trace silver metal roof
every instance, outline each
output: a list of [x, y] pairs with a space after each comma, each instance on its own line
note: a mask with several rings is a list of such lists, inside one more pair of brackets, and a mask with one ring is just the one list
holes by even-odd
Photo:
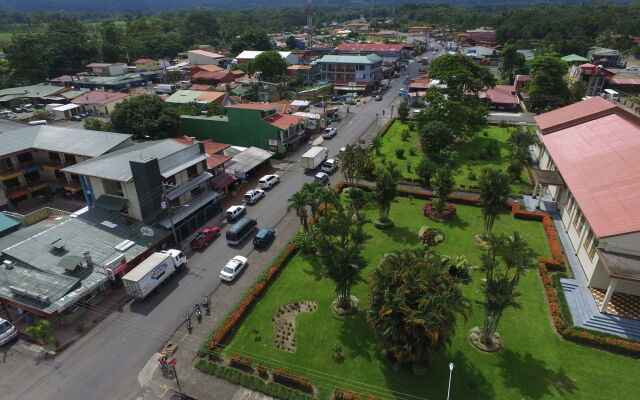
[[0, 157], [30, 149], [35, 149], [65, 153], [90, 157], [97, 157], [111, 150], [129, 139], [132, 135], [126, 134], [78, 129], [45, 125], [39, 125], [25, 127], [0, 133]]
[[236, 155], [227, 163], [226, 172], [234, 174], [247, 172], [254, 168], [263, 162], [271, 158], [274, 154], [274, 153], [255, 147], [250, 147]]

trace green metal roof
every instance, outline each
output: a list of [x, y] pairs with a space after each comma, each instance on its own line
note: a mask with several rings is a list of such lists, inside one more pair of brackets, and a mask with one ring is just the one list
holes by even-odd
[[0, 234], [3, 232], [13, 228], [21, 224], [19, 221], [4, 214], [0, 213]]
[[617, 55], [621, 53], [618, 50], [600, 47], [592, 47], [588, 49], [587, 57], [590, 58], [594, 55], [598, 56], [609, 55]]
[[571, 54], [561, 58], [561, 60], [565, 61], [566, 62], [587, 62], [590, 60], [586, 58], [575, 54]]
[[40, 98], [53, 95], [58, 92], [66, 90], [66, 88], [51, 85], [41, 84], [35, 85], [27, 86], [3, 89], [0, 89], [0, 102], [8, 101], [21, 98]]
[[[123, 255], [129, 261], [170, 235], [170, 231], [160, 228], [145, 229], [145, 234], [142, 234], [143, 223], [129, 218], [121, 214], [95, 208], [77, 217], [65, 216], [44, 220], [0, 239], [0, 246], [3, 258], [14, 261], [14, 269], [4, 269], [0, 279], [0, 296], [31, 306], [49, 313], [63, 310], [92, 291], [108, 279], [102, 266], [120, 259]], [[84, 261], [84, 251], [88, 251], [93, 262], [93, 267], [77, 268], [78, 264]], [[115, 250], [115, 246], [128, 239], [133, 241], [134, 245], [124, 251]], [[11, 289], [10, 286], [42, 296], [45, 301], [41, 301]], [[64, 244], [64, 249], [57, 250], [50, 244], [57, 241]]]
[[139, 81], [143, 81], [147, 79], [139, 73], [130, 73], [118, 76], [91, 76], [83, 77], [75, 81], [77, 85], [78, 84], [83, 84], [106, 85], [106, 86], [113, 85], [119, 85]]
[[137, 143], [119, 150], [64, 168], [62, 171], [75, 174], [101, 178], [124, 182], [130, 181], [133, 177], [129, 161], [145, 161], [152, 158], [163, 158], [189, 146], [185, 145], [169, 139], [165, 140], [152, 141]]
[[242, 96], [247, 94], [248, 90], [244, 89], [245, 88], [237, 87], [239, 88], [232, 89], [231, 92], [237, 95]]
[[164, 100], [169, 103], [179, 104], [183, 104], [195, 102], [198, 97], [207, 92], [203, 91], [193, 90], [178, 90], [166, 99]]
[[0, 157], [29, 149], [36, 149], [92, 157], [96, 157], [105, 153], [117, 146], [130, 139], [131, 135], [111, 132], [98, 132], [72, 128], [43, 125], [36, 125], [0, 133]]
[[383, 59], [377, 55], [373, 54], [363, 56], [339, 55], [325, 55], [320, 59], [315, 62], [317, 63], [339, 63], [362, 64], [372, 64], [383, 61]]

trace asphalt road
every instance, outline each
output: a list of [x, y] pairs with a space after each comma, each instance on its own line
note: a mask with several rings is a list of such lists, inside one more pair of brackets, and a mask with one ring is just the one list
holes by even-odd
[[[189, 270], [171, 278], [160, 293], [154, 294], [142, 301], [130, 301], [109, 315], [69, 348], [55, 357], [46, 357], [32, 352], [20, 341], [2, 349], [0, 356], [0, 391], [4, 400], [21, 399], [127, 399], [140, 398], [143, 394], [138, 379], [138, 374], [153, 355], [182, 323], [184, 313], [201, 301], [203, 295], [211, 293], [214, 325], [226, 314], [254, 280], [267, 266], [298, 228], [298, 217], [286, 211], [287, 199], [312, 177], [304, 174], [299, 164], [299, 156], [311, 146], [304, 145], [280, 164], [285, 167], [279, 172], [282, 182], [267, 193], [266, 197], [248, 210], [248, 216], [257, 219], [258, 227], [275, 226], [277, 238], [268, 251], [256, 252], [249, 242], [238, 248], [228, 247], [223, 235], [202, 252], [189, 252]], [[387, 116], [406, 75], [417, 76], [418, 63], [411, 63], [408, 70], [393, 82], [381, 101], [371, 101], [363, 105], [350, 107], [350, 114], [337, 125], [339, 135], [323, 143], [329, 150], [330, 157], [335, 156], [341, 147], [354, 142], [367, 131], [373, 132], [373, 124], [381, 126], [382, 122], [376, 120], [376, 112], [380, 117], [384, 108]], [[218, 276], [219, 270], [227, 260], [237, 254], [247, 256], [250, 264], [246, 271], [232, 284], [222, 284]], [[194, 337], [188, 341], [193, 345], [204, 338]], [[338, 172], [331, 181], [338, 181], [342, 178]], [[92, 310], [99, 314], [103, 310]]]

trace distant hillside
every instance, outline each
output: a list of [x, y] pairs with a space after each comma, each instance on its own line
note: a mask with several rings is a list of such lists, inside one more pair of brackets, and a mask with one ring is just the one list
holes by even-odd
[[[41, 10], [45, 11], [62, 10], [71, 12], [104, 11], [112, 12], [125, 11], [145, 11], [179, 9], [202, 7], [222, 8], [229, 9], [233, 8], [299, 6], [305, 5], [308, 0], [167, 0], [113, 0], [105, 2], [92, 2], [84, 0], [1, 0], [0, 5], [0, 10], [11, 10], [30, 11]], [[534, 0], [398, 0], [345, 0], [338, 2], [334, 0], [312, 0], [315, 7], [324, 6], [334, 8], [343, 7], [352, 7], [391, 6], [409, 2], [436, 3], [463, 6], [508, 5], [526, 5], [543, 2], [554, 4], [563, 2], [570, 3], [583, 3], [590, 2], [590, 0], [558, 0], [554, 1]], [[631, 0], [614, 0], [612, 2], [628, 2]]]

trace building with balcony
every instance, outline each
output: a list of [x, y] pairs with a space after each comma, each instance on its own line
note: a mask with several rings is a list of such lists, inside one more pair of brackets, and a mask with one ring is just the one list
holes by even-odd
[[79, 179], [90, 208], [96, 207], [111, 210], [143, 223], [169, 229], [174, 225], [179, 241], [183, 240], [217, 214], [220, 210], [219, 194], [212, 189], [210, 182], [212, 175], [207, 170], [207, 155], [202, 143], [187, 145], [169, 139], [165, 140], [137, 143], [66, 168], [62, 172], [71, 174]]
[[34, 197], [47, 198], [51, 194], [64, 193], [70, 195], [83, 193], [79, 179], [62, 171], [63, 168], [127, 146], [131, 144], [131, 135], [108, 132], [94, 132], [86, 130], [39, 125], [7, 131], [0, 133], [0, 201], [0, 209], [12, 211], [31, 208]]
[[320, 59], [313, 62], [312, 64], [316, 69], [316, 80], [329, 81], [333, 83], [335, 91], [360, 92], [371, 91], [377, 83], [382, 79], [382, 58], [374, 54], [370, 54], [365, 56], [331, 55], [325, 56]]
[[237, 146], [250, 147], [257, 147], [277, 153], [283, 153], [296, 149], [301, 139], [307, 134], [305, 129], [307, 118], [279, 113], [276, 109], [281, 105], [273, 103], [248, 103], [226, 106], [227, 115], [210, 117], [198, 116], [181, 116], [181, 131], [188, 136], [192, 136], [202, 140], [208, 139]]

